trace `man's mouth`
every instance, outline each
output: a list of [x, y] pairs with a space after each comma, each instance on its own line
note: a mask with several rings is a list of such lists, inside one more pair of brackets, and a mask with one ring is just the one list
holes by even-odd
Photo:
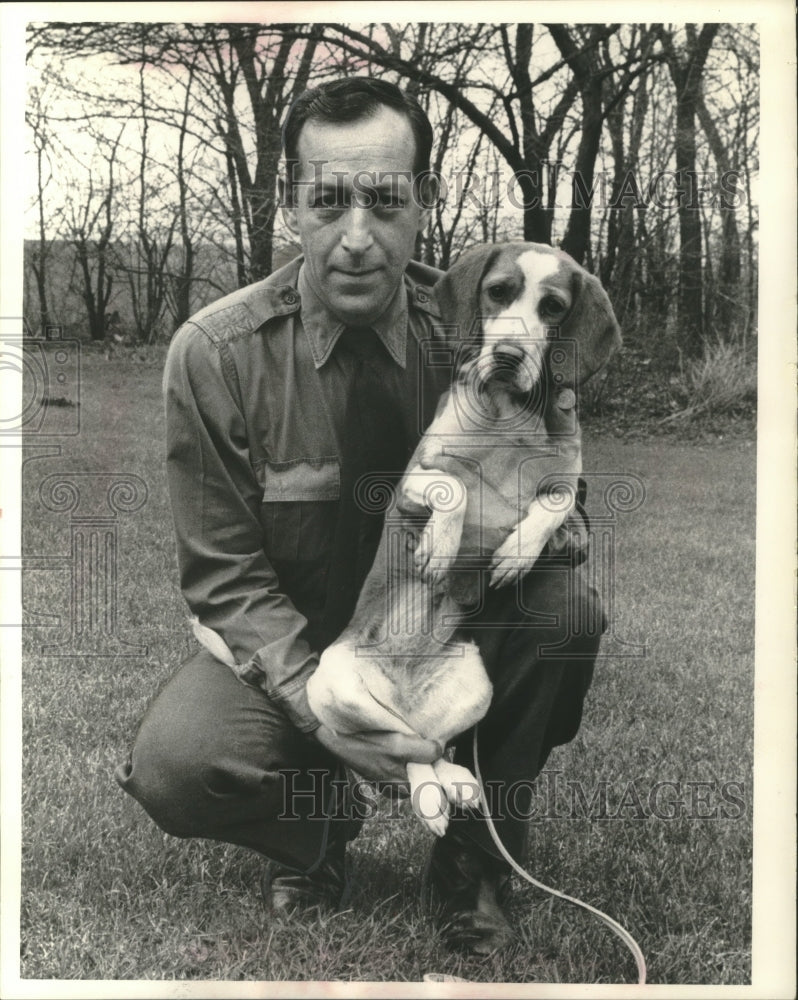
[[379, 268], [348, 269], [340, 268], [334, 268], [333, 271], [347, 278], [357, 279], [367, 277], [378, 273]]

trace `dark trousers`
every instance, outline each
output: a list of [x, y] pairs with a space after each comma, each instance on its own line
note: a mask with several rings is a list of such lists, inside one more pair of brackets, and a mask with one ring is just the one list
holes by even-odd
[[[346, 816], [331, 819], [336, 777], [343, 773], [337, 763], [315, 740], [296, 730], [261, 690], [240, 683], [230, 669], [202, 650], [186, 661], [152, 703], [144, 717], [129, 761], [116, 769], [117, 780], [165, 832], [180, 837], [208, 838], [244, 846], [301, 871], [310, 871], [320, 861], [331, 839], [352, 836], [357, 827]], [[491, 707], [479, 726], [479, 764], [501, 838], [513, 856], [522, 859], [532, 783], [554, 747], [575, 737], [605, 622], [596, 590], [589, 583], [588, 566], [571, 567], [567, 557], [544, 559], [517, 586], [487, 591], [483, 608], [463, 629], [476, 641], [495, 690]], [[496, 854], [484, 820], [474, 814], [453, 818], [452, 830]], [[471, 732], [456, 743], [456, 760], [474, 770]]]

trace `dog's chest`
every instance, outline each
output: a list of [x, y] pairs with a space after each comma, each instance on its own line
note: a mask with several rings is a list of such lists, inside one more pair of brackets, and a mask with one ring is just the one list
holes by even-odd
[[487, 530], [510, 530], [525, 514], [530, 503], [558, 476], [572, 471], [564, 463], [561, 445], [543, 435], [520, 437], [472, 437], [458, 435], [439, 442], [440, 450], [429, 466], [458, 477], [467, 494], [464, 532], [471, 526], [479, 526]]

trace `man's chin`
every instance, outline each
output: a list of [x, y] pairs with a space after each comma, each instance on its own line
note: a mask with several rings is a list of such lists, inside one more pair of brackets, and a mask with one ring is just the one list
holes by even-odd
[[337, 294], [330, 297], [329, 306], [332, 312], [344, 322], [350, 325], [364, 325], [375, 321], [386, 309], [392, 297], [388, 292], [375, 294], [371, 292], [367, 294]]

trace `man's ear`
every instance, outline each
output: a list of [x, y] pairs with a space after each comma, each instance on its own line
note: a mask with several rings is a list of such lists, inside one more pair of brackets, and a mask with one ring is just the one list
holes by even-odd
[[561, 371], [561, 384], [570, 386], [582, 384], [600, 369], [621, 345], [621, 332], [608, 296], [598, 279], [580, 267], [576, 266], [572, 284], [573, 300], [572, 308], [561, 329], [563, 337], [574, 339], [576, 352], [576, 371]]
[[293, 234], [298, 235], [299, 231], [293, 194], [284, 176], [278, 176], [278, 196], [282, 217], [286, 226]]
[[434, 292], [443, 322], [447, 324], [456, 324], [458, 328], [456, 336], [458, 340], [478, 336], [481, 330], [479, 319], [479, 299], [481, 279], [486, 271], [500, 251], [500, 247], [493, 245], [482, 245], [465, 252], [434, 286]]

